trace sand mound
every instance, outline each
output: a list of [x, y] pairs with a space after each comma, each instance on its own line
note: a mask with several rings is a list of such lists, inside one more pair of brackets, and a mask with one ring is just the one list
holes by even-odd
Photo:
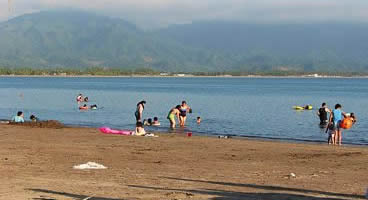
[[64, 128], [66, 126], [60, 122], [56, 120], [48, 120], [48, 121], [30, 122], [18, 123], [10, 122], [9, 125], [13, 125], [29, 127], [40, 128], [56, 128], [56, 129], [60, 128]]

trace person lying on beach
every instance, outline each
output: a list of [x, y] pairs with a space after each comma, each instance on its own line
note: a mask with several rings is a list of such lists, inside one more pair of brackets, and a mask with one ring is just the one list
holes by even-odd
[[170, 122], [170, 127], [174, 129], [176, 125], [175, 115], [176, 116], [178, 120], [179, 118], [180, 110], [179, 110], [181, 107], [182, 106], [178, 105], [174, 108], [173, 108], [170, 110], [168, 115], [167, 118]]
[[146, 131], [144, 130], [143, 123], [141, 122], [137, 122], [136, 124], [136, 128], [134, 133], [133, 134], [133, 135], [142, 136], [146, 135]]
[[158, 117], [154, 117], [154, 119], [152, 123], [152, 126], [160, 126], [160, 121], [159, 123]]
[[18, 111], [16, 117], [15, 115], [12, 119], [13, 122], [20, 123], [24, 123], [24, 115], [22, 111]]

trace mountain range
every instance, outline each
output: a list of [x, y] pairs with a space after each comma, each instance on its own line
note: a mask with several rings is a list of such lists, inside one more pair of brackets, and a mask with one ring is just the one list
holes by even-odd
[[38, 13], [28, 14], [0, 23], [0, 66], [7, 67], [56, 68], [71, 68], [104, 67], [126, 69], [148, 68], [159, 71], [178, 72], [202, 72], [243, 71], [247, 72], [262, 71], [344, 72], [368, 72], [368, 24], [343, 24], [336, 23], [314, 24], [246, 24], [238, 22], [218, 21], [211, 21], [193, 22], [192, 24], [174, 25], [158, 30], [144, 31], [133, 24], [123, 20], [80, 11], [44, 11]]

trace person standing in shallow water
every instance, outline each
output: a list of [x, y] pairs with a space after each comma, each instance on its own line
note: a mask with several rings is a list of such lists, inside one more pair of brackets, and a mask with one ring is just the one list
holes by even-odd
[[191, 108], [187, 105], [186, 101], [182, 101], [182, 103], [180, 109], [179, 108], [180, 113], [179, 118], [181, 128], [182, 127], [184, 127], [186, 122], [186, 118], [187, 112], [191, 113]]
[[176, 125], [175, 116], [178, 118], [179, 121], [180, 110], [179, 110], [181, 106], [179, 105], [178, 105], [174, 108], [173, 108], [170, 110], [168, 115], [167, 118], [170, 122], [170, 126], [173, 130], [174, 129]]
[[140, 101], [137, 105], [136, 111], [135, 112], [136, 122], [141, 122], [142, 118], [143, 118], [144, 104], [146, 104], [146, 101]]
[[328, 119], [328, 114], [331, 113], [331, 110], [328, 108], [326, 103], [322, 103], [322, 107], [318, 109], [317, 115], [319, 116], [320, 120], [320, 126], [325, 126], [327, 125], [329, 120], [328, 121], [329, 117]]
[[342, 143], [342, 129], [340, 126], [341, 123], [343, 119], [343, 117], [346, 117], [346, 114], [341, 110], [342, 106], [339, 104], [337, 104], [336, 103], [335, 108], [331, 113], [329, 121], [329, 125], [331, 123], [333, 123], [333, 129], [335, 133], [335, 137], [333, 138], [335, 142], [333, 143], [336, 144], [341, 145]]

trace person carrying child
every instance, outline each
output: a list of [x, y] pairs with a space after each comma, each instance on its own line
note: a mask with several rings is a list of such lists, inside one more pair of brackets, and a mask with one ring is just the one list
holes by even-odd
[[346, 113], [341, 110], [342, 106], [340, 104], [336, 104], [335, 107], [335, 108], [331, 113], [329, 121], [329, 124], [333, 123], [333, 128], [335, 136], [334, 139], [334, 144], [342, 145], [342, 129], [340, 126], [341, 123], [343, 119], [343, 117], [346, 117]]

